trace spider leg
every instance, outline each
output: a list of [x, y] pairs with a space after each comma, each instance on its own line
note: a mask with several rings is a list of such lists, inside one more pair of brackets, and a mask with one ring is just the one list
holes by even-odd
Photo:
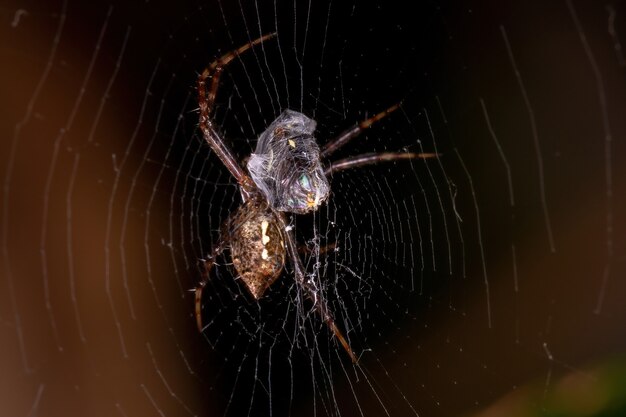
[[284, 214], [280, 212], [275, 212], [281, 228], [284, 232], [287, 249], [290, 258], [291, 258], [297, 283], [304, 289], [308, 298], [313, 302], [314, 308], [350, 357], [351, 361], [356, 364], [358, 360], [340, 329], [336, 325], [333, 317], [324, 299], [319, 296], [319, 290], [313, 281], [306, 279], [302, 262], [298, 253], [298, 248], [292, 233], [287, 227], [287, 223]]
[[[245, 172], [237, 161], [230, 149], [226, 146], [213, 125], [212, 114], [213, 107], [218, 90], [220, 77], [225, 67], [235, 58], [252, 47], [262, 42], [275, 36], [276, 32], [261, 37], [226, 54], [211, 63], [200, 75], [197, 82], [199, 107], [200, 111], [200, 128], [206, 141], [221, 160], [236, 180], [242, 187], [246, 191], [253, 187], [252, 180]], [[210, 86], [207, 94], [207, 79], [211, 79]]]
[[335, 250], [337, 246], [337, 242], [334, 242], [323, 246], [316, 250], [311, 249], [307, 246], [306, 245], [302, 245], [298, 247], [298, 252], [302, 254], [308, 254], [312, 253], [317, 252], [321, 255], [331, 252]]
[[358, 136], [366, 129], [370, 127], [374, 123], [384, 118], [399, 108], [401, 103], [397, 103], [383, 111], [357, 124], [353, 127], [346, 130], [338, 136], [323, 146], [319, 155], [323, 158], [327, 157], [331, 155], [342, 147], [346, 145], [349, 141]]
[[208, 94], [200, 94], [205, 101], [208, 114], [210, 116], [212, 112], [214, 103], [219, 85], [219, 80], [224, 69], [232, 60], [251, 48], [263, 42], [276, 36], [276, 32], [273, 33], [267, 34], [252, 41], [236, 49], [225, 54], [210, 64], [202, 73], [199, 77], [198, 83], [203, 82], [202, 86], [204, 91], [206, 79], [211, 77], [211, 84]]
[[386, 162], [407, 159], [420, 159], [433, 158], [439, 155], [435, 153], [421, 153], [399, 152], [388, 152], [386, 153], [375, 153], [358, 155], [340, 160], [335, 162], [331, 162], [325, 169], [325, 175], [328, 176], [341, 171], [353, 168], [376, 164], [380, 162]]
[[202, 293], [203, 290], [210, 278], [210, 272], [215, 264], [215, 259], [223, 252], [224, 248], [222, 244], [218, 244], [213, 250], [211, 255], [209, 259], [203, 260], [202, 269], [202, 279], [198, 285], [195, 289], [195, 313], [197, 325], [200, 332], [203, 330], [201, 309]]

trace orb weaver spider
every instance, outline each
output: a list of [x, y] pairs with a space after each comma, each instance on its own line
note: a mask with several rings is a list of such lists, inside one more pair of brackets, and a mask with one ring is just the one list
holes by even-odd
[[195, 313], [198, 330], [202, 331], [202, 292], [209, 280], [209, 275], [217, 257], [228, 248], [236, 274], [254, 300], [260, 299], [268, 288], [280, 275], [288, 258], [292, 268], [296, 283], [312, 303], [313, 308], [345, 350], [353, 363], [357, 363], [357, 358], [343, 334], [336, 324], [327, 304], [314, 280], [307, 278], [293, 231], [285, 213], [304, 214], [316, 211], [328, 198], [330, 191], [328, 176], [347, 169], [369, 165], [384, 161], [434, 157], [432, 153], [389, 152], [354, 156], [323, 166], [321, 160], [330, 156], [373, 124], [396, 110], [399, 103], [357, 124], [326, 144], [320, 149], [314, 136], [316, 122], [298, 111], [286, 110], [260, 135], [255, 151], [248, 160], [246, 172], [218, 132], [211, 117], [222, 72], [231, 61], [254, 46], [274, 37], [276, 32], [261, 37], [222, 56], [206, 67], [197, 80], [199, 111], [199, 126], [205, 140], [237, 182], [243, 202], [227, 219], [222, 226], [218, 243], [214, 246], [208, 259], [204, 260], [202, 279], [195, 290]]

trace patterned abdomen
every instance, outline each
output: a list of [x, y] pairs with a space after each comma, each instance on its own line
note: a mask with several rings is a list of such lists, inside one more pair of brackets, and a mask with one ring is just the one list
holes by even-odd
[[241, 279], [252, 296], [256, 299], [262, 297], [266, 290], [279, 276], [283, 268], [285, 260], [285, 251], [284, 240], [276, 219], [272, 212], [264, 205], [252, 200], [243, 204], [229, 223], [229, 231], [231, 238], [231, 258], [239, 279]]

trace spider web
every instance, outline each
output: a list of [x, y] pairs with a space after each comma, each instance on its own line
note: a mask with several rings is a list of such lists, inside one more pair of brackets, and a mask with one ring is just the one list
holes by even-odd
[[[3, 109], [1, 263], [0, 309], [2, 364], [0, 415], [77, 415], [378, 416], [511, 415], [515, 410], [570, 415], [585, 409], [588, 415], [623, 411], [625, 289], [624, 125], [626, 62], [622, 51], [626, 11], [623, 2], [455, 2], [422, 2], [414, 14], [398, 2], [238, 1], [187, 2], [174, 8], [164, 2], [105, 2], [90, 6], [76, 2], [7, 2], [2, 8]], [[195, 82], [199, 72], [216, 57], [272, 31], [278, 34], [234, 61], [225, 71], [216, 104], [215, 121], [227, 143], [242, 162], [253, 151], [259, 134], [287, 107], [315, 119], [320, 146], [358, 122], [400, 102], [401, 107], [340, 150], [331, 160], [372, 152], [437, 152], [438, 158], [387, 163], [333, 174], [329, 201], [316, 214], [290, 217], [309, 279], [314, 280], [360, 362], [354, 366], [294, 280], [290, 266], [259, 302], [252, 301], [236, 278], [227, 252], [219, 258], [203, 297], [204, 332], [196, 331], [193, 289], [201, 277], [200, 263], [219, 239], [220, 225], [241, 203], [236, 184], [199, 134]]]

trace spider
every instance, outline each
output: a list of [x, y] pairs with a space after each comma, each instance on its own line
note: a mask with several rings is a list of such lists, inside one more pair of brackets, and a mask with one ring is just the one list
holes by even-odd
[[206, 141], [237, 182], [243, 202], [226, 220], [221, 227], [219, 240], [204, 263], [202, 279], [195, 290], [195, 315], [199, 331], [203, 330], [201, 311], [202, 292], [209, 280], [209, 275], [217, 257], [228, 248], [235, 271], [251, 297], [257, 301], [281, 274], [288, 257], [296, 283], [312, 303], [312, 307], [346, 351], [353, 363], [357, 364], [357, 358], [343, 334], [336, 324], [332, 314], [315, 281], [307, 277], [287, 214], [307, 214], [315, 211], [329, 198], [330, 188], [328, 177], [343, 170], [393, 160], [434, 157], [429, 153], [393, 153], [363, 154], [323, 165], [320, 159], [328, 157], [373, 124], [397, 109], [397, 104], [357, 124], [326, 144], [320, 149], [314, 136], [316, 122], [298, 111], [286, 110], [260, 135], [255, 151], [247, 160], [247, 172], [237, 160], [218, 132], [211, 117], [222, 72], [231, 61], [254, 46], [274, 37], [277, 33], [270, 33], [227, 53], [211, 63], [199, 76], [197, 82], [199, 109], [199, 126]]

